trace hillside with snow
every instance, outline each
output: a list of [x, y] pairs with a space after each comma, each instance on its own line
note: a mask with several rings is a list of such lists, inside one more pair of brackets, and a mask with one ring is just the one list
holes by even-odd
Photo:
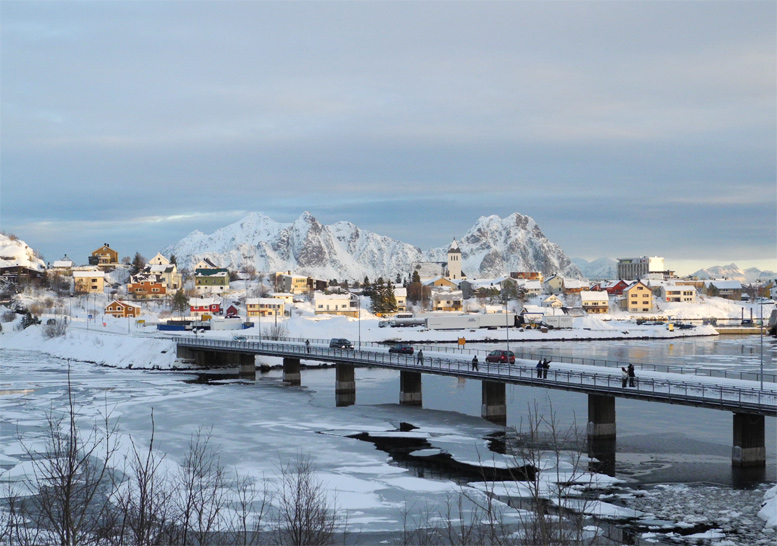
[[23, 241], [17, 238], [4, 234], [0, 233], [0, 268], [23, 267], [35, 271], [44, 272], [46, 268], [44, 261], [37, 256], [34, 250]]
[[[217, 265], [235, 270], [251, 265], [259, 271], [291, 271], [324, 279], [352, 280], [383, 278], [409, 277], [413, 264], [422, 261], [446, 262], [450, 240], [445, 246], [424, 252], [413, 245], [363, 230], [351, 223], [343, 221], [327, 226], [322, 224], [307, 211], [292, 223], [279, 223], [260, 213], [256, 212], [209, 235], [196, 231], [161, 251], [166, 256], [174, 255], [181, 267], [192, 268], [200, 259], [207, 258]], [[532, 270], [540, 271], [546, 276], [559, 273], [569, 277], [580, 278], [581, 273], [558, 245], [549, 241], [532, 218], [516, 213], [504, 219], [495, 216], [481, 217], [459, 242], [462, 258], [462, 269], [470, 278], [504, 275], [511, 271]]]

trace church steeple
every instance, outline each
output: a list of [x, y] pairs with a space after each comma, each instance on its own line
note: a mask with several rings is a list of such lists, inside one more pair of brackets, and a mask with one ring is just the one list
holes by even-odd
[[448, 278], [452, 280], [461, 280], [461, 252], [455, 238], [454, 238], [449, 248], [447, 256], [448, 260]]

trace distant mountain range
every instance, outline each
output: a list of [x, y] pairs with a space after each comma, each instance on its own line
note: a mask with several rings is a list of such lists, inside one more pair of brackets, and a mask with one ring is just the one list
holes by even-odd
[[[758, 283], [777, 278], [777, 273], [768, 270], [764, 271], [755, 268], [741, 269], [734, 263], [723, 266], [715, 266], [698, 270], [691, 275], [703, 279], [718, 279], [725, 278], [739, 281], [744, 284]], [[617, 279], [617, 261], [609, 258], [600, 258], [589, 262], [582, 258], [572, 258], [572, 262], [577, 266], [585, 277], [589, 279]]]
[[699, 270], [691, 275], [703, 279], [716, 279], [725, 278], [733, 280], [738, 280], [742, 283], [749, 284], [761, 282], [773, 279], [777, 279], [777, 273], [767, 270], [763, 271], [756, 268], [748, 268], [744, 270], [733, 264], [722, 266], [715, 266]]
[[[190, 268], [203, 257], [222, 267], [241, 269], [250, 264], [259, 271], [290, 271], [323, 279], [360, 280], [366, 276], [372, 280], [381, 277], [393, 279], [399, 274], [403, 278], [409, 278], [414, 263], [423, 261], [446, 262], [450, 242], [445, 246], [424, 251], [407, 243], [360, 229], [352, 223], [343, 221], [327, 226], [321, 224], [307, 211], [292, 223], [278, 223], [260, 212], [256, 212], [209, 235], [197, 230], [161, 251], [166, 256], [175, 255], [179, 266]], [[481, 217], [457, 243], [462, 254], [462, 272], [471, 278], [484, 278], [505, 275], [512, 271], [541, 271], [545, 277], [556, 274], [572, 278], [582, 278], [582, 274], [558, 245], [548, 240], [531, 217], [515, 213], [503, 219], [497, 216]]]

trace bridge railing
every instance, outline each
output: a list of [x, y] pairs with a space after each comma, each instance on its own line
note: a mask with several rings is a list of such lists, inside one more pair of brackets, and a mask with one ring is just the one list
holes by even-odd
[[[756, 371], [739, 371], [715, 369], [703, 367], [674, 364], [670, 365], [632, 362], [636, 368], [645, 371], [651, 371], [733, 379], [760, 381], [760, 373]], [[553, 360], [566, 363], [619, 369], [628, 366], [631, 362], [603, 359], [557, 355], [552, 355]], [[475, 356], [485, 356], [490, 350], [459, 348], [448, 345], [436, 344], [411, 343], [415, 348], [440, 353]], [[281, 339], [272, 340], [265, 336], [250, 335], [245, 338], [250, 341], [273, 341], [295, 343], [303, 343], [307, 340], [313, 346], [328, 346], [331, 339], [285, 337]], [[516, 347], [512, 349], [517, 359], [530, 360], [537, 360], [551, 355], [524, 351]], [[398, 343], [398, 341], [384, 341], [380, 342], [366, 341], [360, 341], [361, 348], [386, 348]], [[777, 373], [764, 373], [763, 378], [764, 382], [777, 383]], [[357, 349], [359, 341], [351, 340]]]
[[327, 361], [362, 365], [373, 365], [398, 369], [432, 373], [469, 376], [473, 378], [499, 380], [532, 384], [545, 384], [558, 388], [562, 386], [572, 387], [576, 390], [585, 390], [601, 392], [628, 392], [632, 395], [639, 394], [655, 399], [674, 400], [731, 410], [738, 408], [763, 411], [771, 415], [777, 415], [777, 389], [771, 388], [762, 390], [757, 388], [710, 384], [704, 381], [695, 382], [645, 376], [637, 377], [635, 387], [623, 387], [621, 373], [604, 373], [581, 370], [550, 369], [546, 377], [539, 378], [533, 365], [480, 362], [478, 371], [473, 370], [469, 359], [444, 357], [429, 355], [420, 360], [417, 355], [404, 355], [379, 351], [333, 349], [314, 344], [306, 347], [304, 343], [284, 341], [270, 341], [201, 339], [179, 337], [175, 340], [187, 346], [264, 354], [285, 357], [320, 358]]

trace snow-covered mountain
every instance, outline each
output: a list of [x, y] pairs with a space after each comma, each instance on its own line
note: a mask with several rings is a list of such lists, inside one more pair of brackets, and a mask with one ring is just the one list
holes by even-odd
[[[360, 229], [352, 223], [343, 221], [327, 226], [322, 225], [307, 211], [291, 224], [278, 223], [261, 213], [256, 212], [209, 235], [196, 231], [161, 251], [166, 257], [174, 254], [180, 266], [190, 268], [203, 257], [220, 266], [236, 270], [252, 264], [259, 271], [290, 271], [323, 279], [360, 280], [366, 276], [373, 280], [380, 276], [393, 279], [399, 274], [404, 278], [409, 276], [413, 263], [421, 261], [447, 261], [448, 245], [424, 252], [412, 245]], [[459, 242], [462, 258], [462, 271], [470, 277], [484, 277], [501, 275], [520, 270], [537, 270], [548, 276], [555, 273], [577, 278], [581, 277], [580, 271], [564, 254], [561, 248], [547, 239], [532, 218], [516, 213], [504, 219], [495, 216], [481, 217]]]
[[603, 257], [590, 261], [580, 258], [571, 258], [571, 260], [580, 270], [585, 277], [589, 279], [613, 279], [617, 278], [617, 261], [610, 258]]
[[0, 233], [0, 268], [19, 267], [23, 267], [32, 270], [44, 272], [46, 268], [44, 261], [36, 256], [36, 252], [23, 241], [17, 238]]
[[701, 269], [692, 274], [700, 279], [720, 279], [725, 278], [733, 280], [737, 280], [745, 284], [758, 283], [777, 278], [777, 273], [766, 270], [763, 271], [757, 268], [748, 268], [744, 270], [738, 267], [735, 263], [722, 266], [717, 266]]

